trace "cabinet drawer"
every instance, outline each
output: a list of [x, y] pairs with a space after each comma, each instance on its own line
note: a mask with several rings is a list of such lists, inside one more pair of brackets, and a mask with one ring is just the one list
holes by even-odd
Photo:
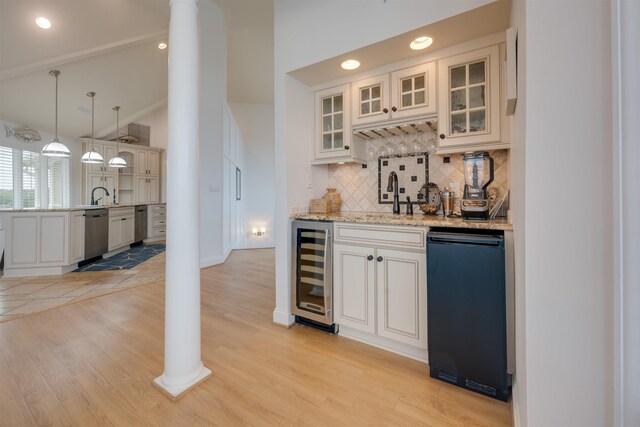
[[112, 218], [118, 216], [129, 216], [133, 217], [134, 215], [134, 208], [132, 207], [125, 207], [123, 208], [113, 208], [109, 209], [109, 217]]
[[152, 226], [155, 227], [160, 227], [164, 228], [166, 225], [166, 219], [162, 218], [156, 219], [155, 217], [153, 220]]
[[152, 213], [166, 212], [166, 205], [162, 204], [164, 205], [150, 205], [149, 207]]
[[334, 237], [336, 242], [345, 242], [365, 244], [369, 245], [373, 244], [380, 245], [397, 247], [405, 249], [414, 249], [426, 251], [426, 243], [425, 238], [426, 232], [425, 228], [405, 226], [396, 226], [365, 224], [341, 223], [334, 223]]

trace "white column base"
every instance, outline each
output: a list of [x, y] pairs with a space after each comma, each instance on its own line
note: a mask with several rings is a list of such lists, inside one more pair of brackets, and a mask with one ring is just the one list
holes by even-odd
[[277, 309], [273, 311], [273, 322], [284, 326], [289, 327], [295, 322], [295, 316], [290, 313], [279, 311]]
[[180, 382], [180, 384], [166, 384], [174, 382], [166, 378], [164, 374], [154, 379], [153, 384], [163, 392], [171, 399], [175, 401], [192, 389], [208, 378], [212, 375], [212, 371], [205, 367], [201, 364], [194, 374], [189, 376], [184, 382]]

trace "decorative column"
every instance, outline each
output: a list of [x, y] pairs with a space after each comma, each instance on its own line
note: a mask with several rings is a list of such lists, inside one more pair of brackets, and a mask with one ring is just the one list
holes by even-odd
[[165, 330], [164, 373], [153, 383], [175, 400], [211, 375], [211, 371], [203, 366], [201, 359], [199, 237], [199, 83], [199, 45], [197, 0], [170, 0], [171, 13], [169, 39], [168, 108], [167, 191], [166, 277], [165, 294]]

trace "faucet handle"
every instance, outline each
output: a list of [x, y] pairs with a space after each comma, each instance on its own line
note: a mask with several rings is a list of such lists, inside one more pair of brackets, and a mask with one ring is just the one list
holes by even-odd
[[407, 203], [406, 214], [409, 215], [413, 215], [413, 204], [412, 204], [410, 196], [407, 196], [406, 199], [407, 199]]

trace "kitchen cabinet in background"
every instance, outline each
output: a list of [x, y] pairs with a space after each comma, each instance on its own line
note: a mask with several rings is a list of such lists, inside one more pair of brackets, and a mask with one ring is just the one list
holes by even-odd
[[426, 361], [427, 326], [426, 311], [426, 281], [425, 228], [347, 223], [334, 223], [334, 287], [335, 323], [339, 325], [339, 333], [416, 359]]
[[356, 81], [351, 84], [352, 90], [352, 125], [355, 126], [389, 120], [436, 113], [436, 89], [435, 62], [430, 62], [403, 69], [394, 72]]

